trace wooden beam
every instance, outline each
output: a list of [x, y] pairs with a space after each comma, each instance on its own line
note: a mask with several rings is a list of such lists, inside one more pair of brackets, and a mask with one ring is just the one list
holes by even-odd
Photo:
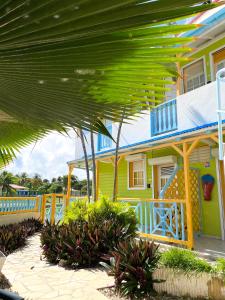
[[225, 217], [225, 174], [224, 165], [224, 161], [222, 161], [218, 160], [219, 168], [220, 183], [221, 193], [222, 200], [223, 206], [223, 213]]
[[200, 141], [200, 138], [199, 138], [195, 140], [190, 146], [187, 152], [188, 157], [197, 146]]
[[194, 244], [193, 231], [192, 208], [191, 197], [190, 184], [190, 180], [189, 167], [190, 169], [189, 162], [188, 147], [187, 143], [183, 143], [183, 149], [184, 157], [183, 155], [184, 165], [184, 170], [185, 190], [186, 205], [187, 219], [187, 223], [188, 243], [188, 247], [191, 249], [193, 249]]
[[179, 147], [174, 144], [172, 144], [171, 147], [183, 157], [183, 152]]
[[217, 136], [210, 136], [211, 139], [218, 144], [219, 142], [219, 140]]

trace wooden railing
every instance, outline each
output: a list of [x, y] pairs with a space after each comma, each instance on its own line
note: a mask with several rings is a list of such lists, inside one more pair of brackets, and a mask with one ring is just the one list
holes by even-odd
[[177, 244], [188, 245], [186, 227], [186, 203], [184, 199], [149, 199], [127, 198], [118, 198], [118, 201], [129, 202], [135, 210], [136, 215], [139, 222], [138, 227], [138, 231], [141, 236], [150, 238], [155, 240], [174, 243]]
[[39, 206], [40, 197], [36, 196], [37, 197], [0, 197], [0, 215], [14, 214], [30, 212], [38, 212]]
[[168, 132], [174, 130], [176, 130], [178, 125], [177, 122], [177, 110], [176, 99], [163, 103], [156, 107], [152, 109], [150, 117], [151, 117], [151, 135], [153, 136]]

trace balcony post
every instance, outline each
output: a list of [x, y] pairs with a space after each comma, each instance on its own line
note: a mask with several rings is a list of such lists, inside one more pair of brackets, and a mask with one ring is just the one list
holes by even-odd
[[71, 191], [71, 177], [74, 167], [74, 165], [69, 165], [68, 179], [67, 184], [67, 190], [66, 203], [66, 207], [68, 207], [70, 201]]
[[192, 249], [194, 244], [193, 234], [193, 230], [192, 211], [191, 195], [190, 188], [190, 180], [189, 167], [190, 169], [189, 160], [188, 147], [187, 143], [183, 143], [183, 155], [184, 167], [184, 171], [185, 191], [186, 208], [187, 214], [187, 224], [188, 244], [188, 248]]

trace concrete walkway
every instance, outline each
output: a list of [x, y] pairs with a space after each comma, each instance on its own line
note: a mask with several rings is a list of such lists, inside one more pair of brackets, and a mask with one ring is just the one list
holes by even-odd
[[2, 271], [4, 275], [8, 278], [12, 285], [12, 290], [18, 292], [20, 296], [24, 297], [30, 300], [54, 299], [59, 300], [74, 300], [78, 299], [87, 300], [104, 300], [108, 299], [104, 295], [97, 291], [98, 288], [105, 287], [113, 284], [113, 278], [107, 276], [107, 274], [103, 271], [96, 269], [67, 270], [61, 267], [48, 264], [45, 260], [41, 260], [40, 237], [37, 235], [29, 239], [29, 245], [25, 248], [14, 253], [8, 256]]

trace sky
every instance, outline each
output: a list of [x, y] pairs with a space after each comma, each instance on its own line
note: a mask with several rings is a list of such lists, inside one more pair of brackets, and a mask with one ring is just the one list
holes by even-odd
[[[25, 172], [32, 176], [36, 173], [40, 174], [43, 180], [45, 178], [50, 179], [53, 177], [57, 177], [68, 173], [67, 162], [75, 159], [75, 134], [72, 132], [69, 137], [64, 136], [57, 133], [52, 133], [47, 136], [43, 139], [36, 143], [22, 149], [20, 151], [13, 163], [6, 167], [6, 170], [16, 174], [20, 173]], [[84, 170], [74, 169], [76, 170], [72, 173], [82, 179], [86, 178]]]

